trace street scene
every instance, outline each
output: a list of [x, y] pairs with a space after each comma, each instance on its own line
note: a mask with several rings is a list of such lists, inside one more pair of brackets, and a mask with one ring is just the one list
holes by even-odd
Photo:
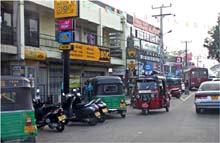
[[125, 120], [116, 115], [109, 115], [107, 120], [103, 124], [99, 124], [94, 127], [88, 127], [88, 125], [75, 123], [69, 124], [65, 130], [62, 134], [58, 133], [47, 128], [40, 130], [38, 136], [37, 141], [42, 142], [219, 142], [219, 115], [218, 110], [208, 110], [200, 115], [195, 114], [193, 103], [193, 91], [189, 96], [185, 96], [181, 99], [172, 98], [170, 113], [166, 113], [164, 109], [152, 111], [148, 116], [143, 116], [140, 111], [128, 107], [128, 114]]
[[141, 0], [137, 1], [107, 0], [1, 0], [1, 9], [0, 26], [1, 32], [1, 85], [0, 95], [1, 105], [1, 142], [118, 142], [220, 142], [220, 122], [219, 117], [220, 99], [220, 12], [218, 0], [209, 1], [205, 0], [201, 2], [187, 0], [183, 1], [165, 0]]

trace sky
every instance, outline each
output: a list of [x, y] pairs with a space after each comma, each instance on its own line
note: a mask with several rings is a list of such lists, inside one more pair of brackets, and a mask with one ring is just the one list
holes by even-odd
[[[205, 65], [208, 69], [211, 65], [217, 64], [217, 60], [207, 60], [206, 58], [208, 54], [208, 50], [203, 47], [204, 39], [209, 36], [207, 33], [209, 29], [213, 26], [217, 25], [217, 17], [220, 12], [220, 0], [134, 0], [99, 0], [114, 7], [137, 17], [145, 21], [158, 27], [160, 27], [160, 23], [159, 19], [152, 17], [152, 15], [156, 15], [160, 13], [160, 9], [152, 9], [152, 7], [158, 7], [164, 4], [164, 6], [168, 6], [172, 5], [171, 7], [163, 9], [163, 13], [170, 13], [174, 15], [169, 16], [165, 16], [163, 19], [164, 46], [169, 51], [180, 50], [184, 50], [186, 46], [182, 41], [192, 41], [188, 44], [187, 48], [190, 53], [191, 51], [194, 57], [193, 61], [197, 63], [195, 57], [200, 55], [201, 57], [199, 64], [201, 66]], [[170, 33], [165, 33], [171, 30], [173, 31]]]

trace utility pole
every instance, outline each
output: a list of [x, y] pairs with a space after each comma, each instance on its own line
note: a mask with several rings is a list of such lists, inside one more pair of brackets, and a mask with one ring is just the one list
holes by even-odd
[[187, 61], [187, 44], [193, 42], [191, 41], [183, 41], [180, 43], [185, 43], [185, 47], [186, 45], [185, 50], [185, 68], [186, 70], [188, 66]]
[[160, 64], [162, 65], [162, 69], [159, 69], [163, 72], [161, 73], [164, 73], [164, 53], [163, 49], [164, 51], [163, 46], [163, 18], [166, 16], [173, 15], [169, 13], [165, 14], [163, 14], [163, 8], [168, 8], [172, 6], [172, 4], [171, 4], [168, 6], [164, 6], [164, 4], [163, 4], [159, 7], [153, 7], [152, 5], [152, 9], [160, 9], [160, 14], [158, 15], [152, 15], [152, 17], [156, 17], [154, 18], [160, 17], [160, 48], [161, 46], [160, 51], [160, 59], [161, 63]]

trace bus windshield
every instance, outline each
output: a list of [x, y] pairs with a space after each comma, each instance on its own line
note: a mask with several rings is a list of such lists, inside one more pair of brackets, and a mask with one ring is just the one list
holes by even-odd
[[192, 78], [196, 78], [207, 77], [208, 75], [207, 71], [205, 69], [202, 69], [198, 70], [192, 71]]

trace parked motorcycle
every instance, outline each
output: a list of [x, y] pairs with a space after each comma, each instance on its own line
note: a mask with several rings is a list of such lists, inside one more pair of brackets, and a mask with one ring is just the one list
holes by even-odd
[[105, 122], [106, 118], [106, 113], [108, 112], [106, 103], [105, 103], [99, 98], [95, 100], [94, 98], [91, 102], [95, 104], [99, 107], [99, 111], [101, 115], [100, 114], [101, 117], [97, 120], [102, 123]]
[[66, 125], [69, 121], [74, 122], [87, 122], [89, 125], [94, 126], [98, 123], [98, 119], [102, 116], [100, 116], [99, 107], [93, 103], [91, 102], [90, 102], [86, 104], [81, 102], [80, 93], [76, 91], [78, 90], [73, 90], [73, 93], [63, 94], [64, 98], [65, 97], [63, 101], [62, 106], [67, 117], [67, 118], [65, 121]]
[[35, 111], [35, 116], [36, 120], [37, 128], [39, 128], [43, 127], [47, 125], [52, 129], [56, 129], [57, 131], [62, 132], [65, 128], [65, 119], [66, 117], [63, 111], [63, 108], [58, 105], [47, 105], [47, 106], [38, 99], [33, 99], [33, 104]]

